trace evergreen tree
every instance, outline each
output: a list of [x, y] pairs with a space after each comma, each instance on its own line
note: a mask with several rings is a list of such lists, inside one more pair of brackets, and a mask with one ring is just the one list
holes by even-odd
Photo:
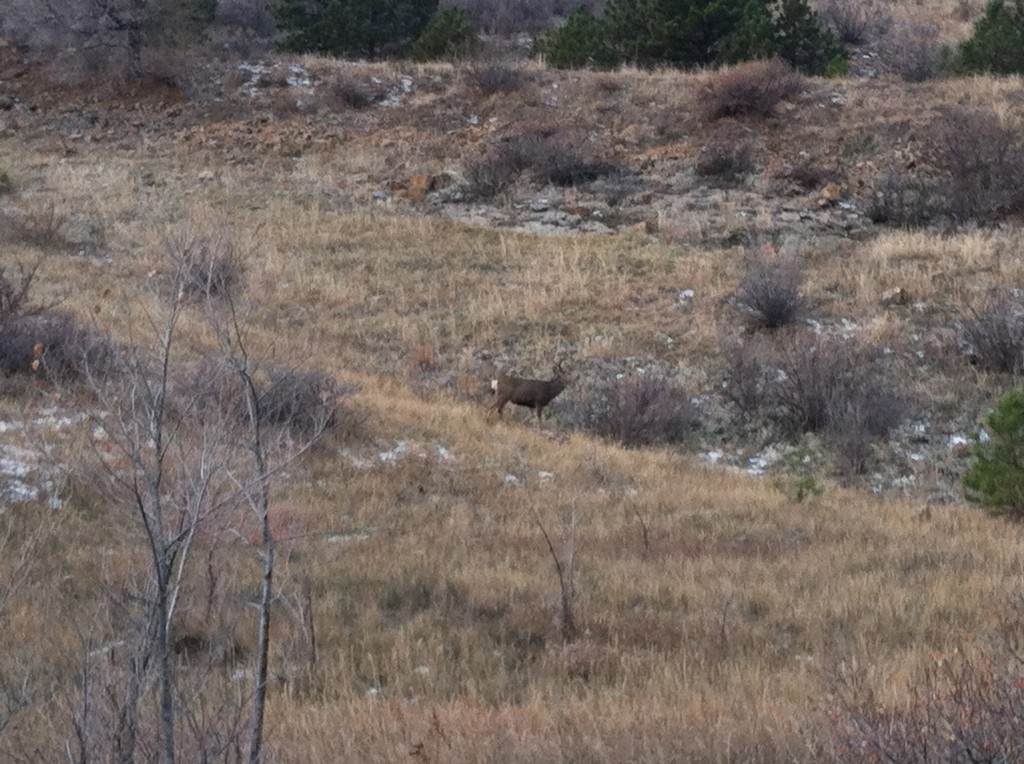
[[608, 41], [607, 27], [603, 21], [593, 17], [586, 8], [580, 7], [568, 17], [564, 24], [543, 37], [538, 44], [538, 50], [544, 54], [548, 65], [557, 68], [580, 68], [585, 67], [608, 68], [619, 63], [619, 57]]
[[783, 58], [806, 73], [822, 73], [843, 51], [830, 32], [823, 28], [805, 0], [608, 0], [603, 18], [608, 39], [622, 59], [644, 65], [668, 64], [682, 67], [703, 66], [776, 56]]
[[991, 513], [1010, 516], [1019, 519], [1024, 517], [1024, 390], [1015, 390], [1004, 395], [986, 419], [988, 438], [979, 438], [975, 446], [973, 462], [962, 482], [969, 498], [986, 505]]
[[988, 72], [999, 74], [1009, 74], [1024, 73], [1024, 0], [1011, 0], [1010, 4], [1002, 0], [991, 0], [987, 5], [985, 13], [975, 24], [972, 37], [960, 44], [960, 67], [965, 73]]
[[276, 21], [283, 33], [282, 47], [288, 50], [333, 55], [351, 55], [374, 58], [400, 54], [421, 34], [437, 9], [438, 0], [282, 0], [275, 8]]

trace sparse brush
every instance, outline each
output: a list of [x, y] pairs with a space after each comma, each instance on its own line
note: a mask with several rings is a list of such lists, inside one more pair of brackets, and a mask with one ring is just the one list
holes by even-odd
[[872, 443], [898, 425], [910, 410], [910, 401], [889, 384], [878, 360], [878, 351], [872, 347], [825, 337], [805, 337], [799, 335], [785, 342], [778, 366], [780, 373], [773, 378], [771, 394], [782, 428], [790, 432], [824, 432], [853, 473], [860, 472]]
[[770, 405], [770, 396], [772, 371], [761, 357], [754, 343], [748, 340], [723, 341], [720, 348], [720, 353], [724, 358], [724, 394], [736, 407], [745, 422], [757, 421], [764, 418]]
[[811, 157], [807, 156], [798, 158], [794, 163], [787, 164], [775, 172], [774, 179], [782, 189], [795, 187], [801, 191], [812, 191], [832, 181], [835, 173]]
[[325, 93], [324, 97], [334, 109], [345, 108], [360, 110], [368, 108], [373, 105], [379, 95], [368, 86], [348, 76], [343, 75], [336, 78], [321, 90]]
[[882, 173], [875, 181], [871, 190], [872, 194], [866, 206], [865, 213], [872, 222], [904, 227], [917, 227], [926, 225], [934, 220], [946, 207], [948, 203], [943, 197], [940, 187], [935, 181], [927, 177], [917, 176], [890, 168]]
[[699, 104], [706, 119], [717, 120], [725, 117], [754, 116], [767, 117], [773, 115], [778, 104], [785, 99], [797, 94], [804, 88], [804, 78], [787, 63], [778, 58], [740, 64], [718, 71], [712, 75], [706, 87], [701, 91]]
[[492, 61], [467, 67], [464, 71], [466, 81], [485, 95], [504, 94], [516, 92], [522, 88], [526, 79], [523, 70], [501, 63]]
[[168, 288], [189, 302], [223, 299], [231, 296], [236, 290], [241, 288], [242, 278], [242, 265], [233, 242], [223, 235], [205, 235], [187, 227], [168, 237], [165, 243], [166, 258], [172, 270], [168, 275]]
[[49, 252], [60, 250], [70, 246], [63, 233], [63, 229], [67, 221], [64, 215], [58, 213], [54, 204], [50, 203], [26, 210], [0, 209], [0, 239], [9, 243], [25, 244]]
[[59, 385], [80, 383], [88, 379], [102, 379], [113, 372], [118, 351], [110, 338], [98, 329], [78, 319], [70, 313], [49, 311], [12, 319], [0, 324], [0, 371], [6, 373], [35, 374]]
[[690, 394], [663, 374], [653, 370], [643, 373], [611, 374], [601, 379], [590, 381], [571, 402], [567, 416], [575, 427], [631, 448], [683, 441], [690, 437], [698, 421], [697, 413], [692, 403]]
[[736, 297], [736, 301], [743, 311], [747, 325], [754, 330], [773, 330], [796, 323], [803, 319], [807, 311], [807, 301], [799, 289], [803, 278], [797, 263], [790, 261], [769, 260], [761, 257], [751, 259], [740, 282]]
[[1024, 145], [1017, 131], [1001, 122], [998, 116], [990, 110], [957, 107], [947, 110], [934, 127], [935, 145], [938, 163], [947, 174], [947, 196], [950, 212], [959, 220], [992, 221], [1024, 208]]
[[869, 692], [861, 670], [847, 665], [836, 672], [833, 691], [829, 693], [836, 705], [829, 710], [832, 738], [827, 746], [837, 764], [855, 764], [880, 760], [910, 764], [953, 764], [976, 761], [1005, 762], [1024, 760], [1024, 739], [1018, 733], [1024, 721], [1024, 685], [1016, 643], [1021, 637], [1019, 623], [1008, 623], [1004, 638], [976, 639], [971, 635], [957, 635], [950, 648], [933, 654], [910, 679], [910, 703], [882, 703]]
[[819, 0], [817, 12], [823, 24], [832, 30], [841, 42], [852, 45], [862, 44], [885, 33], [892, 24], [892, 15], [885, 5], [875, 0]]
[[[331, 376], [320, 371], [272, 368], [254, 376], [258, 409], [256, 413], [260, 425], [284, 429], [298, 435], [307, 436], [350, 419], [341, 415], [340, 401], [355, 392], [354, 388], [340, 384]], [[239, 375], [228, 364], [210, 359], [193, 364], [181, 372], [172, 387], [173, 401], [179, 412], [192, 412], [201, 422], [212, 423], [225, 419], [230, 422], [245, 424], [252, 413], [248, 410], [246, 393]]]
[[883, 39], [881, 54], [884, 63], [908, 82], [917, 83], [936, 77], [939, 73], [941, 58], [941, 46], [939, 40], [939, 26], [929, 23], [906, 22], [893, 27]]
[[749, 142], [743, 141], [736, 142], [725, 138], [713, 138], [710, 142], [703, 146], [694, 165], [694, 171], [701, 177], [712, 178], [728, 183], [735, 182], [754, 171], [753, 148]]
[[571, 186], [594, 180], [615, 171], [613, 164], [585, 158], [567, 135], [557, 129], [551, 128], [504, 136], [483, 155], [469, 160], [466, 171], [469, 183], [467, 191], [472, 198], [488, 199], [508, 189], [521, 174], [528, 172], [536, 181], [561, 186]]
[[1024, 370], [1024, 306], [1017, 300], [1006, 296], [989, 301], [979, 309], [971, 309], [961, 322], [961, 338], [972, 362], [984, 369], [1000, 373], [1017, 374]]

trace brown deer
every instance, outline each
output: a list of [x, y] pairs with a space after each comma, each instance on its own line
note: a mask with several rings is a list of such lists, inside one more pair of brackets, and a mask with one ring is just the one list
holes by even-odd
[[503, 407], [510, 402], [514, 404], [534, 409], [540, 422], [543, 418], [543, 409], [569, 385], [568, 375], [559, 362], [553, 368], [553, 378], [546, 381], [499, 374], [490, 384], [495, 397], [488, 410], [495, 411], [500, 419]]

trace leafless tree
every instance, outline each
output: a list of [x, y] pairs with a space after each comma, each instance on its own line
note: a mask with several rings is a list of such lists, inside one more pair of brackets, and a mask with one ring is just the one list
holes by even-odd
[[3, 30], [20, 44], [51, 60], [60, 68], [73, 68], [76, 72], [98, 70], [131, 78], [140, 74], [144, 26], [150, 0], [11, 0]]
[[[82, 700], [74, 716], [74, 739], [78, 740], [79, 761], [106, 758], [127, 764], [144, 750], [155, 750], [160, 764], [173, 764], [176, 759], [260, 762], [262, 754], [272, 606], [274, 599], [275, 540], [270, 520], [271, 487], [322, 435], [333, 420], [336, 387], [326, 375], [267, 374], [251, 355], [240, 299], [220, 290], [201, 300], [185, 286], [192, 276], [187, 260], [171, 251], [169, 278], [160, 281], [159, 307], [147, 316], [154, 343], [130, 342], [120, 356], [118, 373], [97, 380], [96, 391], [103, 404], [93, 423], [95, 451], [104, 468], [111, 499], [130, 513], [146, 542], [149, 571], [133, 593], [117, 602], [108, 633], [119, 637], [99, 646], [91, 634], [83, 638]], [[185, 583], [199, 537], [216, 541], [222, 531], [231, 531], [228, 510], [246, 506], [260, 528], [256, 543], [261, 575], [252, 691], [238, 704], [225, 698], [218, 714], [202, 716], [208, 704], [194, 702], [205, 690], [202, 676], [180, 677], [175, 655], [192, 649], [188, 636], [175, 633], [175, 616], [187, 597]], [[191, 347], [183, 329], [185, 313], [196, 308], [217, 342], [214, 348]], [[287, 393], [312, 410], [299, 411], [280, 405], [279, 392], [286, 380], [315, 380], [315, 394], [298, 396], [292, 386]], [[184, 370], [188, 367], [203, 371], [198, 385]], [[147, 715], [147, 696], [155, 699], [156, 713]], [[137, 622], [134, 630], [114, 621]], [[107, 706], [96, 720], [100, 698]]]

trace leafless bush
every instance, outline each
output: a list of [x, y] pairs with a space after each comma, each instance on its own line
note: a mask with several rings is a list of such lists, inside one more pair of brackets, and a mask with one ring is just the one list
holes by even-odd
[[847, 44], [855, 45], [863, 43], [886, 32], [892, 23], [892, 15], [882, 3], [871, 0], [819, 0], [817, 11], [821, 22], [832, 30], [840, 41]]
[[901, 423], [911, 409], [911, 401], [889, 384], [879, 351], [870, 347], [819, 336], [795, 335], [774, 342], [774, 347], [749, 341], [726, 347], [727, 357], [724, 393], [738, 408], [745, 420], [778, 427], [785, 435], [792, 436], [807, 432], [819, 432], [836, 457], [838, 466], [846, 475], [863, 472], [876, 442]]
[[348, 76], [341, 75], [334, 80], [324, 89], [326, 97], [332, 105], [346, 107], [359, 110], [371, 107], [378, 96], [376, 92], [364, 84]]
[[20, 263], [11, 268], [0, 266], [0, 327], [8, 321], [21, 317], [39, 312], [40, 307], [33, 305], [31, 297], [32, 288], [41, 263], [38, 261], [31, 265]]
[[277, 32], [275, 21], [267, 6], [266, 0], [218, 0], [216, 12], [216, 20], [224, 24], [251, 30], [261, 38], [272, 38]]
[[908, 82], [921, 82], [935, 77], [939, 72], [940, 56], [939, 28], [934, 24], [915, 22], [908, 22], [896, 26], [885, 36], [882, 46], [882, 56], [886, 65]]
[[907, 401], [879, 380], [863, 380], [846, 390], [844, 395], [837, 396], [830, 402], [827, 425], [824, 432], [825, 439], [838, 460], [838, 466], [844, 474], [862, 474], [873, 449], [874, 443], [893, 429], [907, 414]]
[[0, 324], [0, 370], [4, 373], [38, 374], [57, 384], [74, 384], [89, 378], [103, 378], [113, 372], [116, 359], [116, 348], [107, 335], [69, 313], [61, 312], [45, 312], [13, 319]]
[[783, 346], [777, 374], [773, 379], [771, 395], [777, 418], [784, 430], [794, 433], [824, 431], [836, 445], [840, 445], [855, 464], [856, 439], [873, 441], [897, 426], [909, 409], [909, 402], [887, 383], [877, 350], [868, 346], [818, 336], [810, 338], [802, 337], [791, 339]]
[[465, 70], [464, 75], [467, 81], [485, 95], [492, 95], [498, 93], [509, 93], [518, 91], [524, 85], [524, 75], [523, 70], [496, 62], [489, 62], [470, 66]]
[[298, 371], [287, 369], [276, 369], [269, 372], [259, 395], [264, 425], [285, 427], [291, 431], [308, 436], [336, 423], [336, 401], [348, 391], [341, 387], [333, 376], [317, 371]]
[[5, 170], [0, 169], [0, 196], [8, 195], [13, 193], [15, 189], [14, 183], [9, 173]]
[[173, 269], [169, 282], [169, 288], [180, 294], [187, 303], [229, 297], [242, 283], [242, 266], [234, 246], [229, 239], [219, 236], [207, 236], [190, 229], [184, 229], [168, 238], [165, 244], [168, 261]]
[[1024, 308], [1019, 301], [1006, 296], [990, 301], [979, 309], [971, 309], [961, 324], [961, 337], [972, 361], [982, 368], [1001, 373], [1018, 374], [1024, 370]]
[[951, 651], [933, 656], [931, 663], [917, 672], [908, 702], [898, 705], [883, 705], [864, 688], [858, 673], [846, 667], [837, 671], [836, 688], [831, 695], [838, 700], [828, 715], [833, 720], [832, 739], [827, 744], [833, 755], [829, 759], [843, 764], [882, 761], [910, 764], [959, 764], [963, 762], [1011, 762], [1024, 760], [1024, 737], [1020, 733], [1024, 718], [1024, 683], [1019, 656], [1009, 649], [967, 642]]
[[716, 137], [702, 147], [695, 163], [694, 170], [699, 176], [716, 179], [728, 183], [735, 182], [755, 169], [752, 145], [745, 141], [736, 142], [723, 137]]
[[640, 373], [635, 371], [599, 379], [572, 396], [568, 417], [573, 426], [631, 447], [680, 442], [689, 436], [697, 421], [697, 415], [688, 393], [656, 370]]
[[764, 416], [770, 404], [770, 395], [773, 372], [760, 356], [752, 342], [735, 340], [721, 344], [721, 353], [725, 360], [723, 392], [727, 399], [733, 403], [745, 421], [752, 421]]
[[4, 21], [4, 31], [21, 46], [33, 52], [41, 59], [49, 62], [55, 77], [63, 81], [78, 81], [98, 75], [111, 79], [133, 79], [140, 73], [140, 58], [147, 7], [147, 0], [53, 0], [49, 2], [34, 0], [12, 0]]
[[[286, 430], [297, 435], [307, 436], [330, 427], [351, 423], [338, 406], [341, 399], [355, 392], [355, 388], [343, 386], [332, 376], [320, 371], [271, 368], [253, 376], [260, 426]], [[250, 415], [246, 392], [236, 371], [218, 359], [207, 359], [182, 369], [171, 390], [177, 412], [192, 412], [198, 421], [209, 424], [220, 421], [247, 424]]]
[[987, 110], [956, 108], [947, 111], [935, 127], [936, 146], [938, 163], [947, 172], [948, 188], [947, 195], [951, 213], [959, 220], [995, 220], [1024, 208], [1024, 146], [1017, 132], [1003, 125], [995, 113]]
[[490, 198], [510, 187], [521, 174], [529, 172], [536, 182], [565, 186], [575, 185], [593, 180], [614, 171], [614, 167], [609, 163], [591, 160], [583, 156], [566, 135], [556, 129], [540, 129], [524, 133], [505, 136], [485, 154], [469, 162], [467, 166], [467, 175], [469, 182], [468, 194], [475, 198]]
[[792, 163], [786, 165], [775, 172], [773, 177], [777, 185], [787, 189], [795, 188], [801, 191], [812, 191], [832, 181], [835, 174], [810, 156], [805, 156]]
[[772, 330], [797, 323], [803, 318], [807, 310], [806, 300], [800, 291], [802, 275], [796, 263], [791, 261], [771, 260], [761, 257], [754, 257], [748, 263], [739, 285], [735, 300], [743, 311], [746, 322], [752, 330]]
[[25, 210], [0, 210], [0, 240], [10, 243], [24, 244], [43, 250], [57, 250], [70, 246], [63, 233], [66, 222], [65, 216], [57, 213], [54, 203]]
[[710, 81], [700, 94], [700, 105], [706, 120], [716, 120], [725, 117], [750, 115], [766, 117], [772, 115], [777, 105], [783, 100], [800, 92], [804, 86], [804, 78], [787, 63], [778, 58], [744, 63], [721, 70], [713, 75]]
[[927, 177], [915, 176], [890, 168], [882, 173], [876, 180], [864, 213], [872, 222], [907, 227], [917, 227], [929, 224], [940, 214], [947, 204], [937, 183]]

